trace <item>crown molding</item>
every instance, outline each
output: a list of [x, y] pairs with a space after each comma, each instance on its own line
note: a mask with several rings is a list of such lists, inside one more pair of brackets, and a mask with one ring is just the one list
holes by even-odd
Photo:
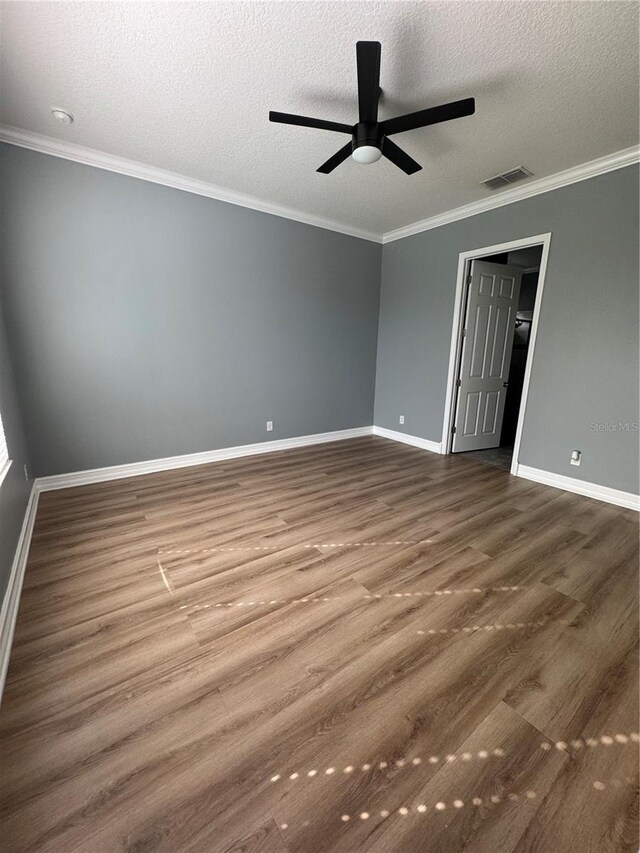
[[386, 233], [382, 237], [383, 244], [388, 243], [516, 202], [637, 163], [640, 161], [640, 147], [634, 146], [543, 178], [527, 182], [521, 186], [503, 191], [489, 198], [485, 198]]
[[79, 145], [63, 140], [5, 125], [0, 124], [0, 141], [27, 149], [173, 188], [313, 226], [378, 243], [382, 243], [382, 236], [337, 221], [296, 210], [169, 171]]
[[385, 244], [513, 203], [640, 162], [640, 146], [634, 146], [563, 171], [522, 185], [400, 228], [381, 234], [371, 232], [333, 220], [309, 214], [169, 171], [34, 132], [0, 124], [0, 141], [9, 144], [188, 192], [265, 213], [377, 243]]

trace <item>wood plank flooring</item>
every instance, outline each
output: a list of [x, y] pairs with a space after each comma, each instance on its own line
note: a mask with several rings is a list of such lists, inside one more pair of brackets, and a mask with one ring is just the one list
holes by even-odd
[[9, 853], [22, 851], [264, 853], [446, 853], [450, 851], [588, 853], [638, 850], [638, 519], [635, 513], [525, 481], [468, 458], [442, 457], [377, 438], [365, 438], [42, 494], [0, 719], [2, 741], [0, 847]]

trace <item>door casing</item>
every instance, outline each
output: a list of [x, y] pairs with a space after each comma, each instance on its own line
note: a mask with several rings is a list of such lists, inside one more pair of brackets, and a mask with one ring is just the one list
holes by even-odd
[[468, 272], [472, 260], [534, 246], [543, 246], [527, 356], [522, 394], [515, 438], [511, 469], [513, 475], [517, 474], [520, 448], [528, 398], [528, 393], [535, 348], [552, 233], [546, 233], [490, 246], [466, 251], [459, 254], [447, 384], [441, 448], [443, 453], [447, 454], [451, 452], [453, 419], [455, 410], [456, 381], [461, 351], [461, 337]]

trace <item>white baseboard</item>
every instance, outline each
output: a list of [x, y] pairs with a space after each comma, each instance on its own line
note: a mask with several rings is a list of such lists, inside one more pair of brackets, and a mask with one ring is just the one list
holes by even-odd
[[373, 429], [372, 425], [363, 427], [309, 435], [195, 453], [140, 462], [37, 478], [34, 484], [38, 492], [67, 488], [175, 469], [194, 466], [247, 456], [267, 453], [366, 436], [371, 436]]
[[16, 550], [7, 587], [0, 611], [0, 701], [2, 694], [8, 669], [10, 655], [21, 593], [38, 505], [38, 490], [33, 484]]
[[441, 443], [432, 441], [408, 434], [376, 426], [373, 426], [373, 434], [395, 441], [403, 443], [440, 454], [441, 452]]
[[640, 496], [634, 494], [565, 476], [523, 465], [517, 465], [516, 476], [574, 493], [630, 509], [640, 511]]
[[[640, 496], [634, 494], [542, 470], [519, 464], [513, 473], [517, 476], [566, 491], [634, 510], [640, 511]], [[430, 451], [436, 453], [442, 453], [442, 447], [441, 443], [380, 427], [374, 425], [373, 434]]]

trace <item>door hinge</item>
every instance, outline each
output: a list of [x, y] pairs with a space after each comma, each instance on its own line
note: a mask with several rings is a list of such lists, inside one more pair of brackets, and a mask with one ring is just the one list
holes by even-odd
[[461, 379], [457, 379], [456, 382], [456, 387], [461, 387]]
[[472, 280], [472, 276], [473, 275], [469, 274], [466, 279], [466, 284], [471, 284]]
[[455, 434], [456, 432], [456, 428], [457, 427], [453, 426], [451, 428], [451, 434]]
[[466, 329], [462, 329], [461, 332], [461, 337], [466, 337], [467, 333], [467, 331]]

